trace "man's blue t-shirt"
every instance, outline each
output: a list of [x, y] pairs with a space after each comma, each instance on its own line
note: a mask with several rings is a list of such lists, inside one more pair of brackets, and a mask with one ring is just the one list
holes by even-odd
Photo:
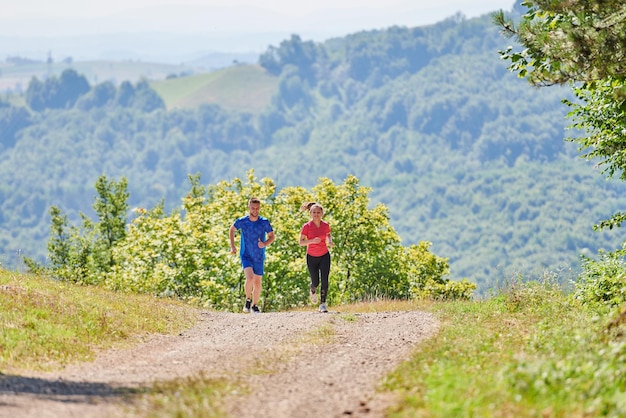
[[258, 243], [259, 239], [264, 242], [266, 241], [266, 234], [273, 231], [270, 221], [266, 218], [261, 216], [260, 215], [256, 221], [251, 221], [248, 214], [237, 219], [234, 223], [235, 228], [241, 231], [240, 258], [245, 259], [255, 263], [263, 262], [265, 258], [265, 248], [259, 248]]

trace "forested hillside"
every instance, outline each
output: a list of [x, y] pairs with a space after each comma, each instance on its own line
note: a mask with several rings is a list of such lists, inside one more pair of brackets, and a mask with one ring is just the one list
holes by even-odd
[[[575, 145], [565, 142], [568, 108], [560, 102], [570, 91], [555, 87], [538, 91], [507, 71], [497, 52], [507, 44], [487, 15], [473, 20], [458, 15], [432, 26], [366, 31], [319, 43], [303, 40], [297, 34], [266, 51], [258, 61], [263, 71], [241, 71], [241, 66], [231, 67], [248, 77], [258, 73], [260, 81], [241, 80], [239, 84], [251, 87], [247, 95], [229, 78], [237, 94], [224, 94], [224, 83], [208, 87], [179, 78], [153, 84], [146, 81], [90, 85], [80, 73], [69, 71], [58, 78], [31, 81], [22, 99], [25, 106], [8, 97], [0, 105], [0, 262], [12, 266], [17, 252], [43, 261], [50, 224], [49, 207], [55, 204], [76, 220], [78, 212], [90, 213], [96, 179], [103, 173], [112, 178], [127, 177], [131, 206], [151, 207], [164, 200], [166, 209], [177, 208], [188, 189], [187, 174], [200, 173], [203, 184], [244, 177], [253, 168], [258, 178], [272, 177], [279, 186], [314, 186], [320, 176], [340, 182], [352, 174], [372, 189], [371, 198], [388, 206], [392, 224], [407, 244], [430, 240], [433, 254], [449, 258], [452, 279], [468, 278], [479, 285], [479, 295], [513, 274], [542, 275], [559, 271], [565, 281], [578, 269], [580, 253], [592, 255], [600, 248], [614, 249], [620, 245], [619, 231], [594, 232], [591, 226], [626, 206], [623, 183], [605, 180], [591, 164], [581, 159]], [[204, 88], [202, 101], [190, 90], [187, 102], [179, 90], [168, 88], [167, 83]], [[253, 90], [261, 86], [272, 86], [273, 94]], [[240, 97], [240, 108], [231, 98]]]

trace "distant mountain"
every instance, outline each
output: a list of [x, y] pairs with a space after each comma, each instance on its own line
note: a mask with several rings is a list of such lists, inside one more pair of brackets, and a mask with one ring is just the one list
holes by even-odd
[[[128, 60], [176, 65], [186, 64], [214, 54], [232, 55], [242, 62], [249, 62], [252, 55], [258, 55], [270, 45], [277, 43], [285, 37], [285, 33], [217, 34], [172, 34], [163, 32], [149, 33], [110, 33], [74, 36], [45, 37], [31, 36], [27, 37], [11, 36], [0, 36], [0, 58], [19, 56], [45, 62], [50, 54], [56, 62], [71, 56], [75, 62], [83, 61], [104, 60], [114, 61]], [[201, 62], [200, 66], [206, 68], [205, 64]]]
[[[15, 128], [1, 140], [0, 158], [0, 247], [6, 252], [2, 263], [10, 263], [16, 251], [43, 258], [49, 223], [47, 209], [56, 204], [75, 220], [79, 211], [89, 213], [94, 194], [93, 185], [99, 175], [128, 178], [131, 206], [150, 207], [163, 199], [167, 210], [176, 209], [187, 190], [187, 174], [200, 173], [205, 184], [240, 177], [253, 167], [258, 178], [271, 177], [279, 187], [294, 186], [312, 187], [321, 176], [339, 182], [353, 174], [372, 190], [372, 201], [388, 206], [391, 222], [406, 244], [431, 241], [434, 254], [450, 259], [451, 279], [468, 278], [479, 285], [479, 296], [519, 275], [527, 278], [552, 276], [566, 284], [577, 272], [580, 254], [592, 255], [600, 248], [618, 248], [620, 241], [619, 231], [593, 232], [591, 226], [626, 206], [626, 187], [622, 182], [605, 180], [591, 165], [579, 158], [575, 144], [564, 141], [567, 109], [560, 101], [571, 94], [566, 88], [534, 89], [506, 69], [497, 52], [509, 42], [501, 37], [488, 16], [472, 19], [456, 16], [431, 26], [363, 31], [317, 43], [292, 35], [259, 55], [259, 66], [238, 65], [205, 74], [184, 75], [130, 85], [97, 84], [72, 106], [35, 111], [6, 104], [0, 107], [0, 122]], [[38, 105], [46, 107], [45, 98], [38, 96]]]

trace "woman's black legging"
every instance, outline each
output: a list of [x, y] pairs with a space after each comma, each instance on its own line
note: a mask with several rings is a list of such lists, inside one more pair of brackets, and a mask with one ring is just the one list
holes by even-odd
[[318, 257], [307, 254], [307, 265], [311, 280], [311, 289], [316, 289], [321, 281], [320, 298], [320, 303], [326, 303], [326, 299], [329, 283], [329, 275], [331, 263], [330, 251], [325, 254]]

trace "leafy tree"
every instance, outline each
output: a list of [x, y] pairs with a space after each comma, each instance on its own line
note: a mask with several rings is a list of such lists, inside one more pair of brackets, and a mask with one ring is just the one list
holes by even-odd
[[142, 208], [136, 210], [137, 216], [129, 227], [126, 239], [118, 244], [113, 250], [114, 265], [104, 281], [108, 287], [116, 290], [149, 293], [161, 296], [173, 296], [188, 300], [199, 296], [199, 286], [204, 273], [200, 265], [195, 263], [204, 256], [201, 252], [208, 249], [197, 243], [196, 237], [187, 231], [187, 225], [181, 221], [180, 213], [176, 211], [168, 216], [164, 216], [162, 203], [148, 211]]
[[135, 88], [132, 102], [132, 106], [145, 112], [151, 112], [158, 109], [165, 109], [165, 104], [163, 100], [150, 86], [146, 80], [139, 81]]
[[293, 34], [289, 40], [285, 40], [281, 42], [279, 47], [270, 46], [267, 51], [259, 57], [259, 64], [269, 72], [275, 75], [280, 75], [286, 66], [291, 65], [298, 69], [299, 76], [304, 80], [308, 81], [310, 85], [314, 85], [316, 80], [316, 71], [315, 67], [323, 53], [321, 49], [312, 41], [302, 41], [299, 35]]
[[[623, 30], [626, 20], [621, 1], [601, 1], [578, 0], [569, 2], [529, 1], [521, 2], [528, 10], [517, 25], [501, 11], [494, 15], [494, 22], [502, 27], [504, 34], [515, 38], [524, 49], [516, 50], [511, 46], [500, 55], [511, 62], [510, 69], [535, 85], [572, 84], [578, 101], [564, 100], [573, 109], [570, 114], [577, 122], [572, 126], [586, 134], [569, 139], [578, 142], [584, 158], [600, 160], [598, 165], [604, 168], [604, 173], [611, 178], [618, 172], [622, 180], [626, 180], [626, 160], [624, 152], [626, 148], [626, 56], [626, 34]], [[619, 226], [626, 218], [624, 213], [618, 212], [610, 219], [600, 223], [599, 227]]]
[[589, 83], [610, 78], [623, 79], [626, 75], [626, 33], [624, 29], [625, 17], [622, 0], [574, 0], [565, 2], [548, 0], [525, 0], [520, 4], [527, 9], [518, 25], [501, 11], [494, 15], [494, 21], [502, 28], [505, 35], [516, 38], [520, 45], [520, 49], [509, 48], [502, 53], [503, 57], [511, 61], [511, 69], [515, 71], [535, 85], [549, 85], [573, 82], [585, 82]]
[[87, 80], [84, 76], [79, 74], [73, 69], [66, 69], [61, 73], [60, 80], [60, 90], [58, 96], [58, 101], [54, 107], [59, 107], [63, 108], [68, 107], [72, 107], [78, 98], [90, 90], [90, 86]]
[[90, 89], [89, 83], [84, 76], [80, 75], [73, 69], [67, 69], [62, 72], [60, 78], [53, 76], [42, 82], [33, 77], [30, 82], [26, 92], [26, 101], [30, 108], [36, 111], [41, 111], [47, 108], [71, 108], [80, 96], [88, 92]]
[[14, 146], [17, 139], [16, 137], [18, 132], [27, 127], [32, 123], [30, 112], [25, 107], [2, 106], [0, 101], [0, 143], [6, 148], [10, 148]]
[[35, 111], [41, 111], [46, 108], [47, 100], [45, 96], [44, 87], [44, 83], [39, 80], [33, 76], [30, 81], [28, 85], [27, 89], [25, 93], [25, 98], [26, 102], [31, 109]]
[[127, 81], [123, 81], [117, 91], [116, 97], [116, 101], [120, 106], [125, 107], [129, 107], [134, 96], [135, 89], [131, 82]]
[[92, 246], [92, 238], [88, 234], [88, 230], [81, 231], [78, 227], [69, 224], [67, 216], [56, 206], [52, 206], [50, 210], [51, 222], [50, 237], [48, 243], [48, 251], [50, 263], [48, 269], [53, 276], [60, 279], [78, 283], [89, 283], [90, 271], [90, 257], [93, 251]]
[[115, 86], [112, 82], [109, 81], [101, 83], [93, 87], [90, 92], [79, 99], [76, 104], [77, 109], [88, 110], [94, 107], [103, 107], [111, 102], [115, 99], [117, 92]]
[[127, 190], [127, 178], [122, 178], [118, 183], [111, 179], [110, 181], [103, 175], [97, 179], [95, 186], [97, 194], [93, 207], [96, 213], [98, 220], [95, 226], [96, 234], [95, 250], [94, 255], [97, 259], [97, 268], [102, 271], [107, 271], [113, 264], [113, 260], [110, 253], [116, 242], [123, 240], [126, 235], [126, 229], [128, 206], [127, 201], [129, 197]]
[[99, 283], [103, 281], [103, 274], [111, 269], [113, 265], [113, 259], [110, 253], [116, 242], [124, 239], [125, 235], [127, 204], [128, 195], [127, 190], [127, 182], [124, 177], [118, 182], [108, 180], [103, 174], [96, 183], [96, 189], [98, 193], [93, 206], [98, 218], [97, 222], [92, 221], [85, 215], [81, 213], [82, 228], [70, 225], [67, 216], [55, 205], [50, 208], [51, 226], [48, 248], [50, 263], [49, 269], [53, 275], [61, 279], [79, 283]]
[[55, 206], [50, 207], [51, 224], [50, 233], [50, 238], [48, 242], [48, 246], [50, 265], [52, 269], [59, 269], [71, 265], [70, 259], [71, 251], [71, 246], [70, 239], [72, 234], [68, 229], [68, 222], [67, 215], [63, 214], [59, 208]]
[[279, 96], [281, 100], [281, 104], [284, 104], [288, 108], [296, 106], [296, 104], [301, 103], [307, 108], [312, 104], [313, 100], [310, 93], [310, 89], [303, 82], [297, 71], [289, 71], [295, 67], [287, 66], [283, 71], [279, 85]]
[[[601, 1], [577, 0], [565, 2], [528, 0], [521, 3], [528, 9], [517, 25], [501, 12], [494, 15], [494, 21], [503, 28], [504, 33], [515, 38], [519, 42], [521, 50], [510, 47], [501, 53], [502, 57], [510, 61], [510, 68], [535, 85], [541, 86], [566, 83], [572, 86], [578, 101], [564, 100], [573, 109], [570, 114], [576, 121], [574, 126], [585, 134], [569, 139], [579, 144], [585, 158], [600, 160], [599, 164], [608, 178], [618, 174], [621, 180], [626, 180], [626, 52], [626, 16], [623, 1]], [[601, 261], [595, 262], [587, 257], [583, 260], [583, 274], [578, 284], [578, 296], [584, 301], [611, 304], [623, 304], [625, 284], [624, 249], [610, 253], [601, 252]], [[617, 212], [611, 218], [600, 223], [595, 228], [620, 226], [626, 219], [626, 213]]]

